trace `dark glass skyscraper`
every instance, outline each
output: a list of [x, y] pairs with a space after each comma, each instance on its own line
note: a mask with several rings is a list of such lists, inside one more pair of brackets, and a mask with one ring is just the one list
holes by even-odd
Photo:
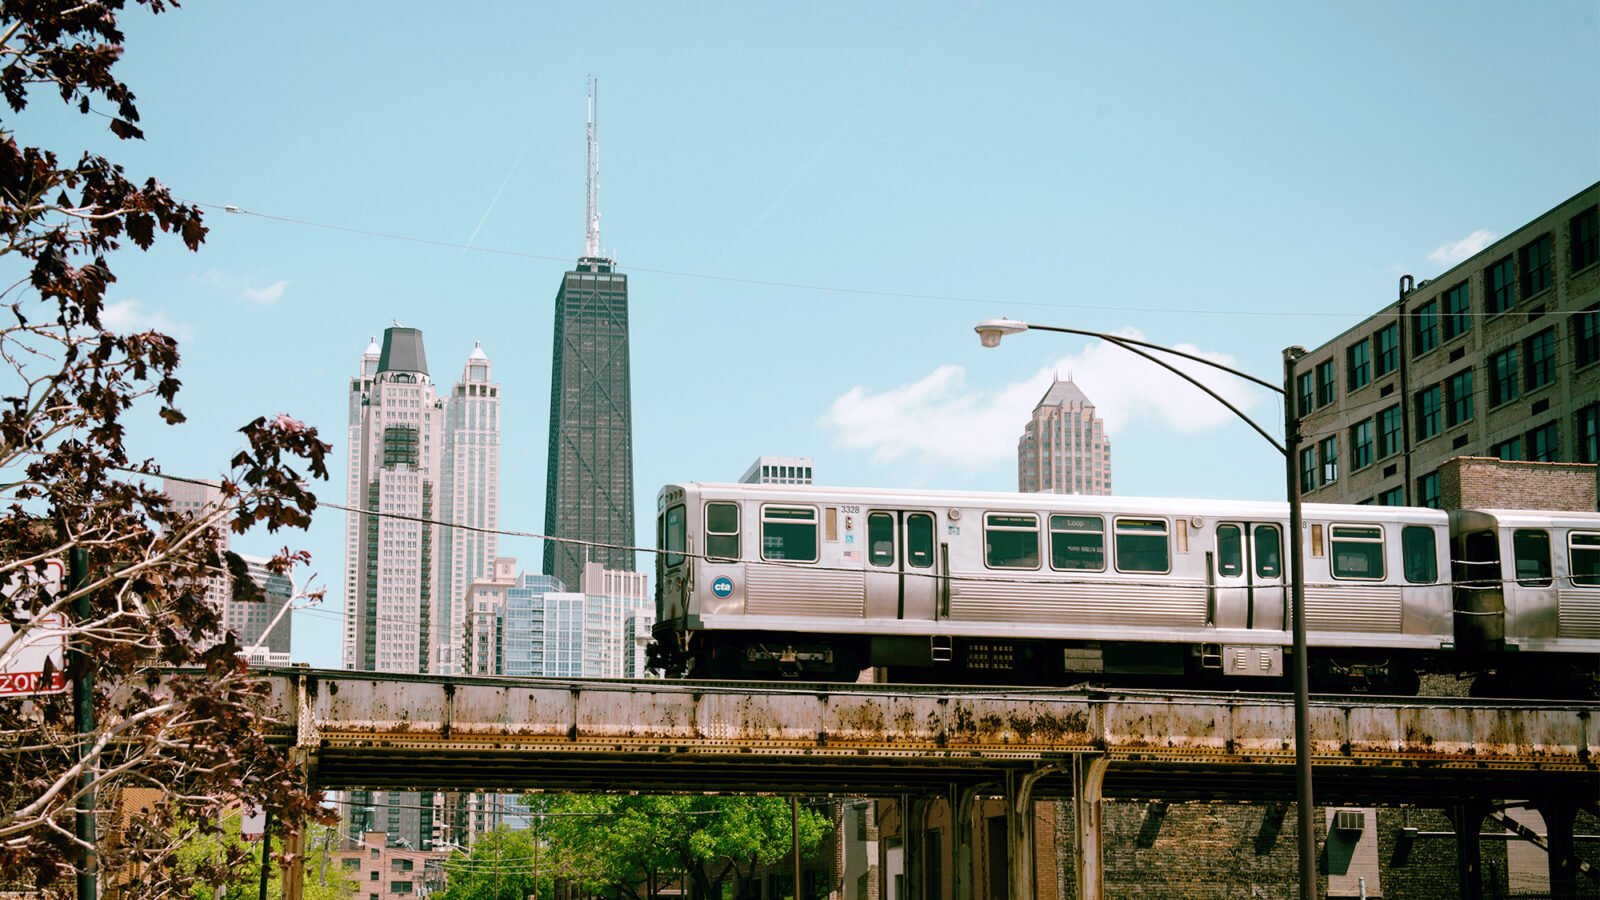
[[613, 271], [614, 261], [596, 256], [581, 257], [575, 270], [566, 273], [556, 299], [554, 329], [545, 534], [592, 544], [545, 541], [543, 571], [569, 585], [579, 585], [585, 560], [599, 561], [608, 569], [633, 570], [634, 552], [618, 548], [634, 544], [634, 521], [627, 276]]

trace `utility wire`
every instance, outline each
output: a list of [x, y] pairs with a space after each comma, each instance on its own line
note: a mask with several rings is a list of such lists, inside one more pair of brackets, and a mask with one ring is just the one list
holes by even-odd
[[[997, 306], [1019, 306], [1049, 309], [1280, 318], [1285, 317], [1364, 319], [1367, 313], [1339, 312], [1148, 307], [1123, 304], [1075, 304], [1005, 298], [976, 297], [798, 282], [731, 276], [656, 267], [618, 264], [616, 268], [635, 272], [744, 285], [888, 298]], [[572, 261], [570, 256], [491, 248], [310, 220], [248, 210], [235, 205], [188, 200], [193, 205], [283, 223], [437, 247], [567, 264]]]

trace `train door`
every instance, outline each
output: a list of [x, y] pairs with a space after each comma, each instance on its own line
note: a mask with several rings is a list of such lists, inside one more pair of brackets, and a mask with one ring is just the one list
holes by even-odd
[[933, 620], [938, 616], [938, 584], [933, 513], [924, 511], [872, 510], [867, 513], [867, 593], [871, 606], [869, 616], [902, 619]]
[[1207, 617], [1218, 628], [1256, 628], [1280, 630], [1285, 628], [1286, 597], [1281, 527], [1274, 523], [1226, 522], [1217, 524], [1215, 547], [1212, 553], [1211, 570], [1212, 588]]

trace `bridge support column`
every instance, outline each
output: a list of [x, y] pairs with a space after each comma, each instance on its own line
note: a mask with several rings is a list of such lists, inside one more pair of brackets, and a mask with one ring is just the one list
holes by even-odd
[[1456, 804], [1449, 812], [1455, 831], [1457, 850], [1458, 896], [1463, 900], [1483, 900], [1483, 887], [1480, 834], [1484, 820], [1490, 812], [1490, 806], [1482, 800], [1468, 800]]
[[1536, 808], [1544, 821], [1546, 829], [1550, 891], [1551, 897], [1563, 900], [1576, 897], [1578, 888], [1578, 862], [1573, 835], [1577, 807], [1572, 800], [1564, 798], [1549, 798], [1536, 804]]
[[1108, 762], [1105, 757], [1078, 755], [1073, 757], [1074, 848], [1079, 900], [1103, 900], [1103, 856], [1101, 791]]
[[1060, 766], [1047, 766], [1030, 772], [1008, 772], [1005, 777], [1005, 798], [1010, 879], [1010, 893], [1012, 900], [1035, 900], [1035, 862], [1033, 789], [1038, 780], [1061, 770]]
[[952, 869], [951, 875], [952, 889], [952, 900], [973, 900], [975, 879], [973, 852], [973, 812], [978, 790], [970, 787], [964, 788], [953, 784], [948, 787], [948, 800], [951, 811]]
[[925, 854], [926, 846], [925, 820], [928, 800], [922, 797], [902, 796], [900, 801], [901, 825], [905, 887], [905, 900], [921, 900], [925, 895], [924, 877], [926, 870]]
[[306, 822], [299, 829], [283, 834], [283, 850], [285, 861], [281, 869], [282, 889], [282, 900], [303, 900], [306, 857]]

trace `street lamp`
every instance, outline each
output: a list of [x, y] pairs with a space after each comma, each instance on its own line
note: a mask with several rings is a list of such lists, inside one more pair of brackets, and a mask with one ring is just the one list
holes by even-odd
[[[1291, 589], [1293, 655], [1292, 668], [1299, 851], [1299, 894], [1302, 900], [1315, 900], [1317, 883], [1316, 850], [1310, 756], [1308, 677], [1303, 575], [1302, 514], [1297, 456], [1300, 442], [1299, 421], [1293, 390], [1297, 363], [1306, 351], [1297, 346], [1284, 349], [1284, 381], [1281, 387], [1196, 355], [1140, 340], [1100, 332], [1035, 324], [1002, 318], [985, 320], [974, 327], [984, 347], [997, 347], [1004, 336], [1030, 330], [1055, 332], [1095, 338], [1128, 350], [1172, 372], [1208, 394], [1248, 424], [1284, 456], [1289, 509], [1289, 553]], [[1283, 397], [1285, 412], [1285, 440], [1281, 443], [1226, 399], [1186, 373], [1139, 348], [1145, 348], [1199, 362], [1273, 391]]]

